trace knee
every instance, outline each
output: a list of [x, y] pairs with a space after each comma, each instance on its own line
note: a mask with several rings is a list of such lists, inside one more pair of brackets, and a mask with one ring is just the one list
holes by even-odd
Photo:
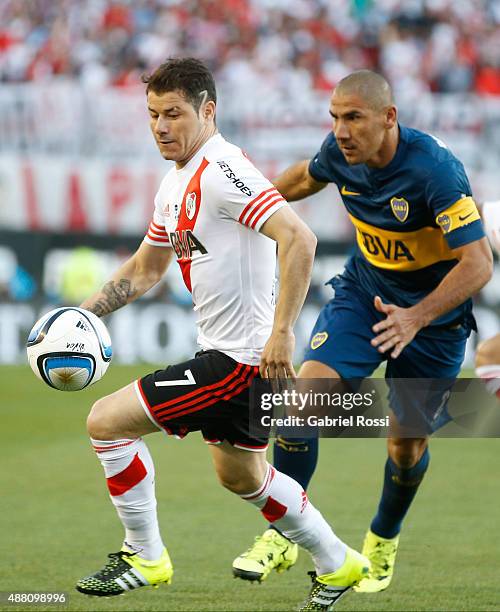
[[228, 490], [234, 493], [239, 494], [241, 493], [241, 486], [240, 479], [233, 476], [227, 473], [217, 473], [218, 480], [221, 485]]
[[476, 368], [479, 367], [491, 365], [495, 365], [500, 363], [500, 335], [499, 335], [484, 341], [479, 344], [476, 351], [475, 364]]
[[87, 430], [90, 437], [97, 440], [111, 440], [116, 438], [116, 430], [113, 426], [112, 418], [108, 409], [108, 403], [105, 398], [101, 398], [94, 403], [87, 418]]
[[409, 469], [416, 465], [424, 453], [427, 446], [427, 441], [425, 438], [417, 439], [392, 438], [388, 440], [388, 449], [389, 455], [393, 462], [400, 468], [405, 469]]
[[217, 477], [221, 485], [228, 490], [238, 495], [244, 495], [253, 493], [258, 490], [262, 483], [263, 478], [259, 478], [259, 475], [247, 472], [244, 473], [240, 472], [235, 474], [235, 473], [228, 470], [220, 469], [217, 472]]

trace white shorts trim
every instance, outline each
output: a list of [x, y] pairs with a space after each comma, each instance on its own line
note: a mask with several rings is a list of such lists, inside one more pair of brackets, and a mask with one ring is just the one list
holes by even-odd
[[158, 430], [162, 431], [164, 434], [168, 436], [167, 431], [156, 422], [149, 411], [148, 407], [145, 403], [140, 390], [138, 379], [134, 383], [134, 389], [137, 397], [145, 413], [148, 418]]
[[231, 446], [246, 451], [258, 453], [261, 452], [266, 452], [269, 446], [269, 444], [268, 443], [265, 447], [259, 448], [253, 448], [245, 446], [240, 445], [236, 443]]

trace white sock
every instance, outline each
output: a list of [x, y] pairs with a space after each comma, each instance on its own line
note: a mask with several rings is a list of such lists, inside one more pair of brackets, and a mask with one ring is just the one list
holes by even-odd
[[500, 365], [489, 364], [482, 366], [476, 368], [476, 375], [484, 381], [487, 391], [493, 395], [497, 395], [500, 400]]
[[266, 476], [262, 485], [255, 493], [240, 496], [258, 507], [266, 519], [274, 525], [288, 538], [310, 552], [318, 575], [328, 574], [337, 570], [344, 563], [347, 547], [334, 533], [319, 511], [310, 503], [305, 492], [297, 482], [285, 474], [278, 471], [268, 463]]
[[154, 483], [155, 472], [152, 458], [146, 445], [142, 438], [107, 441], [91, 439], [92, 445], [104, 469], [111, 500], [125, 529], [125, 537], [124, 544], [132, 550], [137, 552], [140, 557], [149, 560], [157, 560], [161, 555], [164, 548], [159, 529], [157, 516]]

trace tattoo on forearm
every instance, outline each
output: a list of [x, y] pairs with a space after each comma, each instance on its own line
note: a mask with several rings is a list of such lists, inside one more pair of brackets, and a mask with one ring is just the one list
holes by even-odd
[[115, 281], [110, 281], [103, 286], [102, 291], [103, 297], [99, 298], [89, 310], [98, 316], [101, 317], [114, 311], [127, 304], [129, 300], [135, 296], [137, 291], [131, 284], [130, 280], [124, 278], [117, 282]]

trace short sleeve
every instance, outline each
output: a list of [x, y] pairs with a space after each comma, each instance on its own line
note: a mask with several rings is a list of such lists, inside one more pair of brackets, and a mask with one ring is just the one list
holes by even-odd
[[463, 166], [457, 159], [451, 159], [437, 165], [430, 174], [426, 187], [426, 195], [427, 201], [435, 218], [435, 222], [442, 230], [449, 247], [452, 249], [460, 247], [480, 239], [485, 236], [480, 216], [475, 203], [472, 197], [471, 188]]
[[253, 230], [258, 231], [269, 218], [282, 207], [287, 206], [287, 202], [280, 193], [273, 185], [249, 160], [242, 155], [242, 159], [235, 157], [225, 160], [217, 160], [214, 164], [214, 173], [212, 177], [210, 189], [217, 189], [216, 199], [222, 217], [230, 218]]
[[308, 170], [313, 179], [319, 182], [329, 183], [333, 182], [331, 163], [332, 165], [332, 148], [336, 142], [333, 133], [330, 133], [323, 142], [321, 147], [317, 154], [312, 158], [309, 164]]
[[155, 206], [152, 220], [149, 225], [148, 230], [143, 241], [152, 246], [170, 247], [170, 241], [167, 233], [165, 227], [164, 217], [159, 206], [159, 191], [155, 198]]

